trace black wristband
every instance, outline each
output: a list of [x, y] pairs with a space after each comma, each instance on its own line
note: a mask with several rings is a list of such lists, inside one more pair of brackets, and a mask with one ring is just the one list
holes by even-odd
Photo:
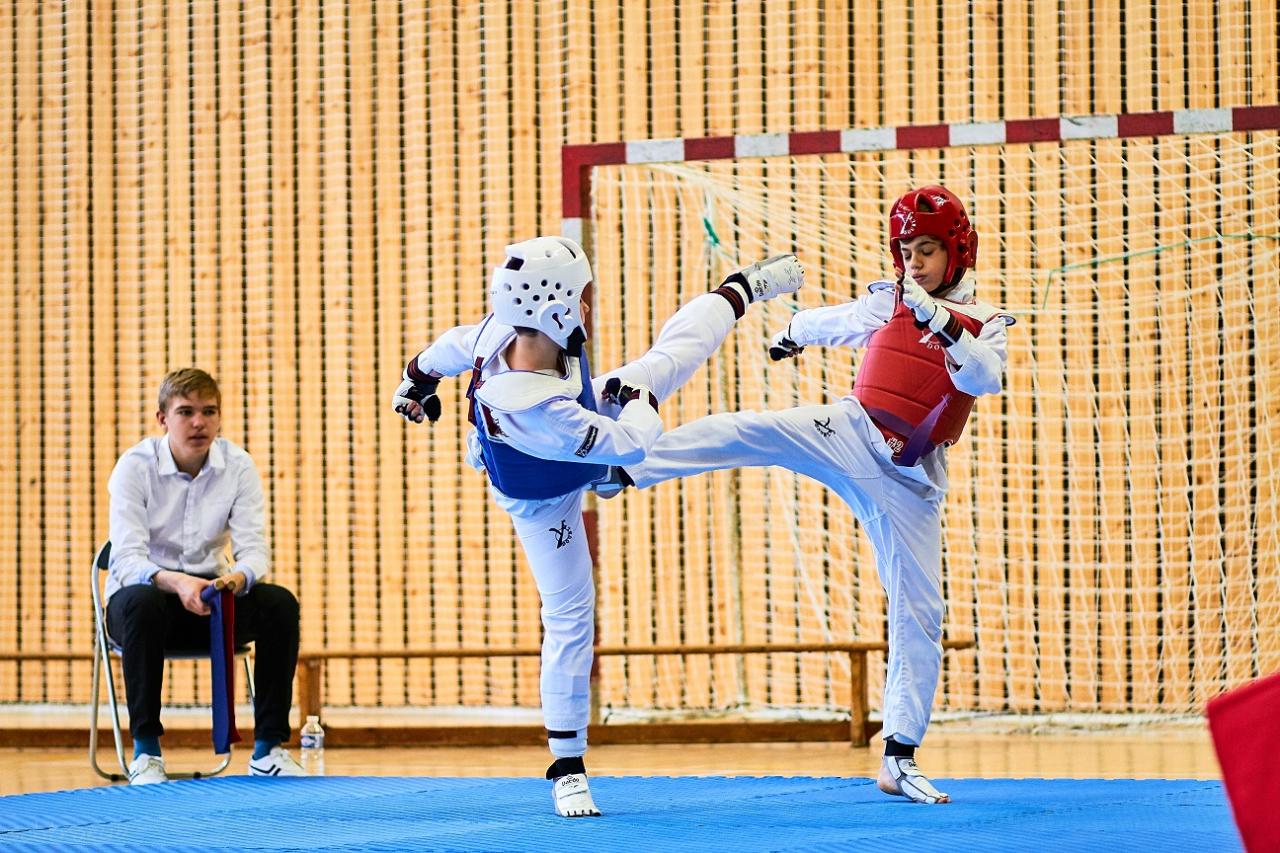
[[965, 331], [963, 326], [953, 313], [951, 313], [947, 323], [938, 335], [944, 347], [949, 347], [956, 343]]
[[[745, 315], [746, 307], [750, 300], [750, 289], [738, 286], [733, 283], [725, 283], [711, 292], [723, 297], [730, 305], [736, 319], [740, 319]], [[744, 297], [744, 290], [747, 295]]]
[[422, 370], [418, 364], [417, 355], [410, 360], [406, 366], [406, 378], [417, 384], [421, 384], [432, 386], [438, 385], [439, 379]]

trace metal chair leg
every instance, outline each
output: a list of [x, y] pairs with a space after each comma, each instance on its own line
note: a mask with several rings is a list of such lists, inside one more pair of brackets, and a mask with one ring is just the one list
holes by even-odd
[[[92, 685], [89, 757], [92, 768], [99, 777], [115, 782], [128, 780], [128, 765], [125, 759], [122, 733], [119, 720], [114, 687], [114, 677], [110, 663], [109, 653], [105, 653], [100, 632], [95, 637], [95, 648]], [[97, 757], [98, 735], [98, 723], [100, 704], [100, 691], [102, 670], [105, 666], [112, 714], [115, 751], [122, 773], [114, 773], [103, 770], [99, 764]]]
[[256, 700], [256, 692], [253, 673], [249, 660], [249, 655], [245, 654], [243, 658], [248, 694], [251, 704]]

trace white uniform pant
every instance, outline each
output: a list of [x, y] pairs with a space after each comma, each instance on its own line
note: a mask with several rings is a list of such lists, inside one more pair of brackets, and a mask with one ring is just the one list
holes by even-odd
[[822, 482], [847, 503], [872, 540], [888, 603], [889, 651], [884, 700], [884, 736], [919, 745], [927, 728], [941, 664], [941, 629], [944, 607], [941, 591], [941, 504], [947, 485], [941, 450], [931, 454], [917, 466], [903, 469], [891, 461], [892, 452], [859, 403], [851, 397], [836, 403], [765, 412], [744, 411], [703, 417], [664, 434], [642, 463], [625, 468], [639, 488], [666, 480], [713, 470], [753, 466], [780, 466]]
[[[593, 656], [595, 594], [591, 559], [582, 520], [582, 490], [547, 500], [515, 500], [491, 488], [495, 501], [510, 514], [539, 591], [544, 635], [542, 649], [540, 686], [545, 728], [558, 731], [586, 729], [590, 713], [589, 682]], [[736, 321], [729, 303], [721, 295], [703, 294], [679, 309], [667, 322], [649, 351], [634, 361], [593, 380], [597, 397], [610, 377], [617, 376], [625, 383], [640, 383], [651, 389], [660, 403], [676, 392], [719, 346]], [[631, 405], [647, 405], [642, 400]]]

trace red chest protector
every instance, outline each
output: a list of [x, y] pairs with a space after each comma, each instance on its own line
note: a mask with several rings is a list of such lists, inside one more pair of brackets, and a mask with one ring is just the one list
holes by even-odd
[[[956, 390], [945, 365], [945, 350], [940, 341], [931, 331], [916, 327], [911, 309], [899, 302], [891, 319], [869, 339], [865, 355], [856, 375], [853, 394], [882, 429], [894, 450], [902, 458], [898, 464], [910, 465], [937, 446], [947, 446], [959, 439], [976, 398]], [[953, 315], [970, 334], [977, 336], [985, 321], [964, 314], [953, 305], [947, 304]]]

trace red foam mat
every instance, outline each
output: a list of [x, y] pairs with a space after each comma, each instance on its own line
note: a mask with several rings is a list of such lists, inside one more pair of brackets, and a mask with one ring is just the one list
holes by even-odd
[[1247, 851], [1258, 853], [1280, 851], [1280, 820], [1277, 816], [1280, 795], [1280, 671], [1217, 697], [1208, 703], [1206, 711], [1225, 785], [1235, 819]]

